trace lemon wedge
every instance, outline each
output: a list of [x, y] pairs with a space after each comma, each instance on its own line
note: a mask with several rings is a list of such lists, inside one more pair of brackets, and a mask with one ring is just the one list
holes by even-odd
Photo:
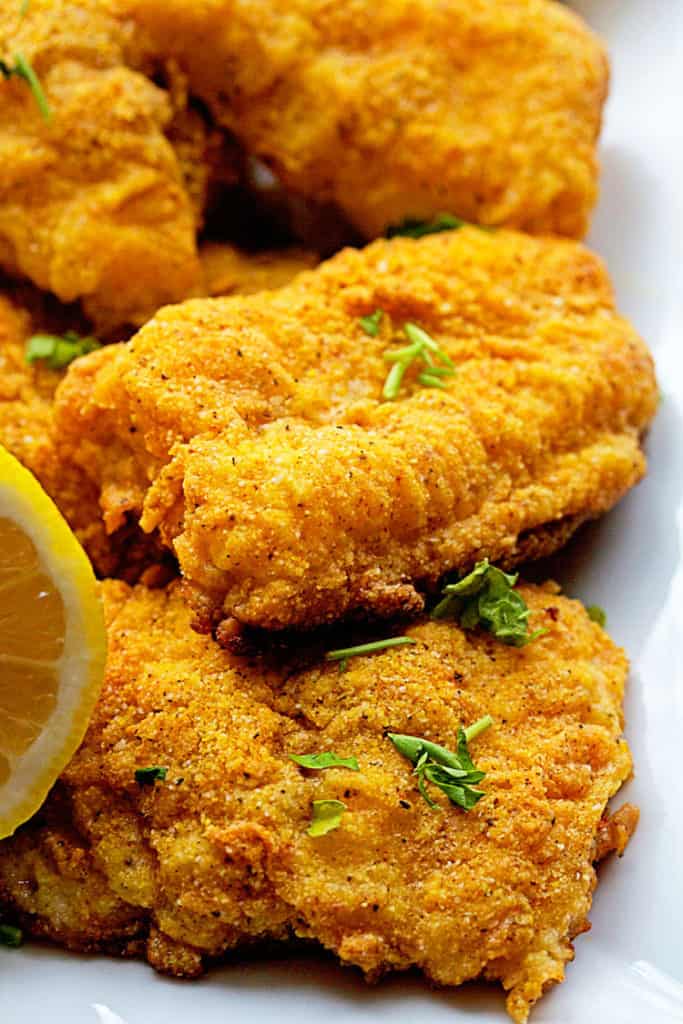
[[9, 835], [38, 809], [50, 788], [82, 740], [102, 683], [106, 651], [106, 636], [101, 601], [90, 563], [59, 511], [35, 479], [19, 462], [0, 446], [0, 839]]

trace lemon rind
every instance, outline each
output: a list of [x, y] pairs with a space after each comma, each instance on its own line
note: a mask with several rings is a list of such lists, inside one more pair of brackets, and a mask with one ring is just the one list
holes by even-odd
[[51, 787], [82, 741], [100, 690], [106, 656], [106, 637], [102, 604], [97, 583], [90, 562], [60, 512], [29, 471], [4, 450], [0, 450], [0, 516], [11, 518], [23, 529], [31, 540], [47, 573], [59, 586], [66, 617], [65, 646], [58, 663], [60, 675], [60, 696], [57, 709], [31, 747], [14, 762], [11, 778], [0, 788], [0, 838], [5, 838], [39, 809]]

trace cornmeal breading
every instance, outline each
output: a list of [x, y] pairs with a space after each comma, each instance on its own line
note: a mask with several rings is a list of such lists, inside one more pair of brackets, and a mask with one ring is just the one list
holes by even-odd
[[[232, 627], [228, 620], [274, 629], [317, 624], [362, 609], [381, 616], [421, 608], [421, 591], [450, 569], [466, 569], [483, 556], [513, 564], [529, 552], [537, 556], [559, 547], [580, 522], [608, 510], [645, 470], [639, 438], [655, 412], [657, 392], [650, 356], [631, 326], [616, 313], [607, 274], [598, 258], [576, 243], [470, 228], [422, 239], [378, 241], [362, 251], [347, 250], [279, 291], [255, 296], [193, 301], [163, 310], [127, 345], [108, 348], [75, 363], [57, 394], [58, 439], [65, 464], [75, 461], [97, 485], [107, 529], [118, 529], [127, 513], [139, 516], [144, 531], [157, 531], [178, 557], [202, 628], [215, 628], [223, 640]], [[380, 400], [389, 365], [382, 354], [407, 342], [401, 329], [406, 321], [418, 323], [448, 352], [457, 370], [442, 389], [421, 387], [410, 369], [396, 401]], [[384, 311], [377, 337], [365, 334], [358, 319], [378, 308]]]
[[216, 155], [212, 127], [190, 104], [197, 96], [221, 131], [228, 129], [246, 150], [273, 168], [287, 189], [319, 204], [333, 204], [368, 238], [406, 217], [427, 217], [445, 209], [471, 220], [581, 236], [596, 195], [596, 147], [608, 70], [602, 47], [577, 17], [549, 0], [441, 0], [330, 3], [326, 0], [297, 0], [284, 9], [273, 0], [33, 0], [23, 14], [9, 1], [0, 10], [2, 56], [22, 52], [40, 79], [53, 116], [45, 121], [24, 79], [0, 81], [0, 267], [24, 275], [65, 302], [81, 298], [88, 315], [106, 329], [122, 323], [141, 323], [162, 304], [199, 293], [200, 271], [195, 239]]
[[98, 513], [97, 491], [82, 471], [73, 465], [60, 466], [56, 456], [52, 430], [52, 401], [55, 389], [62, 375], [48, 368], [40, 361], [33, 366], [28, 365], [25, 358], [26, 340], [37, 330], [59, 330], [59, 315], [46, 315], [36, 294], [29, 295], [32, 310], [18, 304], [8, 293], [0, 295], [0, 443], [30, 469], [57, 503], [97, 567], [105, 573], [114, 570], [116, 562]]
[[[58, 505], [102, 576], [122, 575], [131, 582], [148, 563], [165, 559], [164, 553], [124, 523], [114, 537], [107, 537], [100, 515], [97, 490], [84, 473], [74, 465], [62, 465], [56, 455], [53, 431], [53, 398], [58, 384], [64, 375], [63, 371], [49, 369], [43, 359], [30, 366], [26, 360], [26, 344], [32, 334], [43, 332], [61, 334], [74, 328], [82, 334], [90, 334], [88, 323], [71, 307], [65, 307], [30, 286], [0, 278], [0, 442], [31, 470]], [[203, 290], [208, 294], [247, 294], [267, 287], [275, 288], [318, 261], [314, 254], [296, 250], [251, 255], [226, 244], [211, 243], [202, 248]]]
[[596, 146], [609, 72], [603, 46], [575, 14], [549, 0], [385, 0], [380, 4], [361, 0], [292, 0], [285, 9], [275, 0], [207, 0], [121, 0], [134, 22], [145, 30], [159, 53], [173, 56], [218, 123], [228, 126], [247, 151], [263, 157], [291, 191], [336, 204], [367, 238], [408, 217], [427, 217], [446, 209], [476, 223], [504, 224], [535, 232], [555, 232], [581, 237], [596, 196]]
[[168, 94], [132, 65], [130, 32], [114, 14], [114, 5], [103, 0], [32, 0], [25, 17], [19, 18], [16, 4], [3, 4], [0, 14], [0, 38], [10, 53], [20, 49], [38, 73], [52, 110], [52, 120], [45, 122], [26, 83], [14, 78], [0, 85], [0, 261], [6, 270], [24, 275], [66, 302], [82, 297], [87, 313], [106, 327], [122, 322], [141, 322], [165, 302], [191, 294], [200, 280], [195, 241], [195, 214], [183, 181], [182, 166], [164, 133], [173, 121], [174, 109]]
[[[510, 648], [480, 631], [465, 633], [452, 622], [419, 622], [407, 631], [417, 644], [350, 660], [344, 673], [313, 650], [241, 659], [191, 631], [188, 611], [176, 588], [163, 593], [111, 583], [104, 586], [109, 626], [109, 659], [104, 689], [85, 741], [37, 818], [0, 846], [0, 892], [27, 930], [76, 948], [143, 955], [159, 970], [183, 976], [199, 974], [204, 962], [246, 942], [293, 936], [315, 939], [373, 979], [382, 972], [416, 966], [439, 984], [454, 985], [479, 976], [503, 982], [511, 1016], [520, 1023], [550, 982], [562, 980], [573, 936], [586, 929], [598, 855], [623, 846], [638, 817], [632, 808], [622, 812], [612, 830], [605, 820], [605, 804], [631, 772], [630, 754], [621, 733], [626, 658], [577, 603], [558, 596], [556, 587], [523, 587], [520, 591], [532, 610], [531, 625], [549, 632], [523, 649]], [[475, 762], [485, 773], [483, 798], [467, 813], [455, 807], [435, 788], [436, 812], [423, 801], [410, 765], [385, 737], [388, 730], [418, 735], [455, 749], [459, 723], [467, 724], [489, 713], [495, 724], [469, 746]], [[338, 799], [346, 805], [339, 828], [315, 839], [306, 835], [313, 800]], [[357, 758], [360, 770], [305, 771], [287, 755], [324, 752]], [[166, 779], [145, 785], [135, 782], [137, 768], [166, 767]]]
[[99, 575], [120, 575], [133, 582], [148, 566], [168, 560], [163, 551], [125, 523], [111, 536], [107, 536], [99, 513], [98, 494], [93, 484], [78, 466], [61, 464], [54, 449], [53, 395], [63, 373], [49, 369], [41, 359], [31, 366], [25, 357], [27, 339], [35, 332], [61, 333], [70, 328], [88, 334], [86, 324], [73, 309], [64, 308], [47, 296], [41, 296], [34, 288], [15, 285], [5, 281], [0, 296], [0, 442], [34, 474], [58, 506], [89, 556]]

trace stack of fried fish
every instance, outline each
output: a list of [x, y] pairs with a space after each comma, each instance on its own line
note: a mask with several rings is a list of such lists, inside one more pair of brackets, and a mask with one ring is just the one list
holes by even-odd
[[[520, 1023], [573, 956], [571, 939], [586, 928], [597, 860], [625, 846], [638, 818], [629, 804], [610, 816], [606, 804], [632, 772], [621, 712], [628, 662], [597, 621], [553, 584], [518, 585], [513, 567], [556, 551], [586, 521], [608, 511], [645, 473], [642, 438], [656, 410], [657, 388], [647, 347], [616, 309], [605, 267], [581, 242], [596, 195], [596, 144], [608, 78], [604, 49], [581, 21], [553, 0], [425, 0], [371, 4], [363, 0], [203, 0], [33, 0], [0, 11], [0, 42], [33, 70], [42, 103], [26, 76], [6, 74], [0, 96], [0, 440], [33, 471], [67, 518], [102, 577], [110, 646], [104, 690], [84, 743], [36, 817], [0, 846], [0, 901], [27, 932], [74, 948], [143, 956], [159, 970], [190, 978], [234, 948], [264, 940], [314, 939], [368, 976], [415, 966], [445, 986], [480, 977], [502, 981], [511, 1017]], [[254, 164], [269, 174], [299, 230], [298, 248], [249, 255], [230, 242], [230, 215], [253, 189]], [[314, 229], [331, 213], [357, 243], [319, 264]], [[30, 346], [36, 335], [67, 341], [67, 355]]]

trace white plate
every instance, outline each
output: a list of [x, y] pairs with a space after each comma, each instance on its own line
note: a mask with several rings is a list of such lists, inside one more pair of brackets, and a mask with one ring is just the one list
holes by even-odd
[[[570, 592], [607, 607], [611, 634], [629, 650], [633, 664], [627, 706], [628, 733], [636, 759], [637, 777], [622, 794], [641, 806], [641, 825], [623, 860], [604, 866], [592, 913], [593, 930], [576, 941], [576, 962], [568, 968], [566, 982], [544, 997], [532, 1017], [533, 1024], [664, 1024], [683, 1020], [683, 758], [683, 372], [683, 0], [583, 0], [575, 5], [608, 40], [613, 60], [613, 88], [602, 146], [603, 173], [602, 196], [590, 242], [608, 259], [622, 310], [631, 316], [655, 352], [664, 400], [649, 440], [650, 472], [644, 483], [601, 522], [586, 530], [553, 565], [553, 572]], [[473, 984], [459, 991], [431, 992], [417, 977], [391, 979], [371, 989], [354, 973], [318, 956], [236, 964], [215, 972], [199, 984], [161, 979], [146, 965], [67, 955], [51, 948], [31, 946], [0, 954], [0, 1023], [5, 1024], [96, 1024], [92, 1003], [105, 1004], [131, 1024], [215, 1024], [236, 1021], [318, 1024], [323, 1021], [390, 1021], [394, 1024], [463, 1024], [500, 1024], [507, 1019], [499, 990]]]

